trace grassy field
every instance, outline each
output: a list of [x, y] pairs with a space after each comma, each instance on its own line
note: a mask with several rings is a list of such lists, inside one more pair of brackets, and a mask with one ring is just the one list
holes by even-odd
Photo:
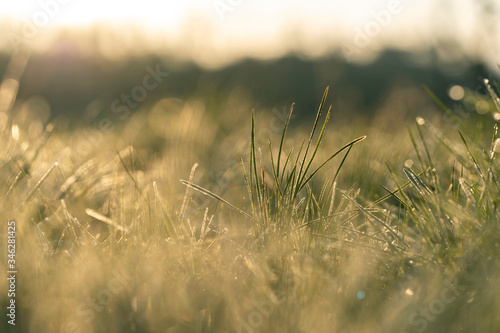
[[[15, 326], [9, 325], [6, 315], [0, 325], [3, 332], [450, 332], [500, 332], [500, 205], [498, 152], [500, 144], [497, 128], [500, 104], [491, 86], [489, 98], [466, 91], [465, 103], [481, 106], [481, 115], [447, 109], [418, 117], [415, 121], [395, 120], [390, 115], [374, 120], [339, 121], [329, 107], [327, 93], [318, 92], [319, 112], [307, 125], [289, 109], [250, 111], [237, 93], [208, 108], [202, 99], [163, 99], [148, 109], [140, 109], [123, 121], [116, 116], [72, 124], [62, 119], [49, 120], [45, 104], [36, 98], [7, 105], [14, 93], [4, 85], [1, 115], [0, 180], [3, 249], [7, 249], [8, 221], [14, 220], [16, 243]], [[10, 303], [8, 279], [0, 280], [3, 313]], [[7, 251], [0, 264], [7, 273]]]

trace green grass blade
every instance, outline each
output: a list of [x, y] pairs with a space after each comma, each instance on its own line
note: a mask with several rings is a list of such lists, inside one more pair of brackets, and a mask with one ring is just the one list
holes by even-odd
[[[276, 175], [277, 173], [277, 178], [278, 180], [281, 169], [280, 171], [280, 163], [282, 152], [284, 142], [289, 122], [290, 122], [291, 117], [294, 107], [295, 103], [292, 103], [286, 120], [285, 123], [280, 143], [279, 150], [277, 158], [277, 166], [276, 171], [277, 169]], [[285, 172], [286, 168], [286, 164], [284, 168], [283, 167], [283, 172]]]
[[412, 132], [409, 126], [407, 126], [407, 130], [411, 141], [415, 151], [418, 159], [421, 165], [422, 170], [425, 169], [425, 166], [421, 155]]
[[243, 161], [244, 160], [240, 159], [240, 163], [241, 165], [244, 178], [244, 180], [247, 190], [249, 198], [251, 205], [252, 212], [254, 217], [256, 216], [255, 206], [253, 198], [252, 188], [248, 178], [247, 175], [244, 165]]
[[312, 155], [306, 167], [303, 172], [301, 179], [299, 181], [299, 187], [301, 187], [301, 185], [304, 180], [311, 165], [312, 161], [313, 161], [318, 149], [321, 142], [326, 129], [327, 124], [330, 116], [332, 107], [330, 106], [328, 111], [321, 131], [314, 150]]
[[[484, 83], [493, 101], [496, 108], [497, 108], [498, 112], [500, 112], [500, 99], [496, 93], [491, 86], [489, 81], [488, 79], [484, 79]], [[497, 87], [498, 89], [498, 86]]]
[[273, 160], [272, 144], [270, 140], [269, 142], [269, 146], [271, 161], [272, 168], [274, 180], [276, 185], [276, 187], [280, 195], [282, 195], [281, 186], [280, 187], [279, 176], [279, 170], [275, 167], [274, 158]]
[[237, 211], [241, 214], [247, 217], [253, 221], [253, 217], [247, 213], [240, 209], [221, 197], [214, 193], [200, 186], [190, 182], [186, 180], [180, 179], [181, 183], [198, 191], [205, 195], [215, 199], [223, 203], [228, 206]]
[[425, 91], [431, 98], [438, 107], [445, 112], [446, 116], [457, 126], [460, 128], [461, 126], [460, 122], [457, 116], [439, 99], [432, 91], [427, 85], [423, 85], [423, 88]]
[[340, 171], [346, 160], [353, 146], [351, 145], [344, 156], [338, 168], [337, 169], [333, 179], [333, 182], [336, 182], [338, 176]]
[[403, 170], [408, 179], [410, 180], [417, 190], [422, 196], [428, 194], [432, 193], [431, 191], [425, 184], [415, 173], [411, 168], [403, 168]]
[[482, 172], [477, 161], [470, 150], [469, 146], [466, 141], [465, 138], [461, 132], [459, 131], [460, 136], [465, 146], [469, 157], [472, 161], [475, 168], [479, 176], [484, 180], [484, 177]]
[[[260, 204], [261, 200], [261, 194], [260, 185], [258, 179], [257, 165], [256, 161], [255, 146], [255, 128], [254, 113], [252, 110], [251, 123], [251, 152], [250, 150], [251, 157], [250, 161], [251, 165], [251, 169], [253, 166], [253, 171], [255, 178], [255, 184], [257, 192], [257, 197]], [[250, 174], [250, 183], [252, 183], [252, 174]]]
[[285, 163], [283, 167], [283, 171], [280, 178], [280, 183], [283, 183], [283, 178], [286, 171], [287, 166], [294, 149], [293, 150], [293, 146], [292, 148], [289, 152], [285, 161]]
[[328, 86], [325, 90], [322, 100], [318, 109], [318, 110], [314, 124], [309, 137], [307, 146], [304, 154], [303, 159], [300, 170], [299, 169], [298, 177], [302, 176], [303, 165], [304, 166], [307, 156], [309, 148], [311, 143], [320, 117], [324, 106], [329, 89], [329, 87]]
[[350, 142], [337, 151], [322, 163], [302, 184], [302, 186], [297, 188], [296, 192], [297, 194], [301, 191], [305, 184], [307, 184], [314, 175], [321, 169], [332, 159], [345, 150], [357, 143], [365, 139], [366, 137], [367, 136], [362, 136]]

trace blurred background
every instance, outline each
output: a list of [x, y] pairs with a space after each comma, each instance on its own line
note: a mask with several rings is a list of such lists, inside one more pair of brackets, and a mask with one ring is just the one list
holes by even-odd
[[[494, 307], [500, 308], [498, 250], [498, 199], [493, 156], [500, 139], [492, 142], [493, 124], [500, 122], [500, 105], [486, 91], [483, 79], [498, 80], [500, 73], [500, 0], [175, 0], [16, 0], [1, 0], [0, 7], [0, 177], [2, 221], [18, 220], [20, 241], [17, 332], [176, 332], [241, 331], [240, 320], [251, 316], [258, 301], [271, 299], [276, 309], [260, 332], [382, 332], [409, 331], [416, 312], [432, 332], [499, 332]], [[283, 144], [281, 177], [293, 179], [301, 159], [318, 107], [326, 87], [333, 111], [320, 148], [304, 169], [302, 180], [348, 142], [366, 135], [366, 139], [332, 159], [299, 193], [286, 185], [282, 194], [249, 201], [241, 164], [249, 171], [251, 113], [255, 109], [255, 146], [259, 151], [261, 186], [276, 192], [273, 171], [288, 110], [295, 101], [294, 117]], [[180, 179], [190, 180], [246, 212], [261, 211], [253, 222], [210, 196], [187, 189]], [[467, 285], [453, 303], [440, 301], [448, 280], [455, 277]], [[116, 274], [135, 277], [119, 291], [108, 286]], [[0, 280], [0, 303], [7, 308], [7, 279]], [[401, 188], [410, 180], [414, 186], [403, 195]], [[91, 300], [106, 292], [102, 306]], [[385, 196], [395, 188], [401, 191], [390, 198]], [[421, 312], [431, 308], [433, 320]], [[398, 242], [402, 233], [410, 246]], [[315, 135], [319, 136], [325, 109]]]
[[[161, 83], [142, 97], [143, 89], [137, 88], [128, 108], [133, 112], [138, 98], [142, 107], [150, 106], [162, 98], [201, 96], [206, 104], [227, 98], [235, 89], [246, 96], [248, 110], [288, 108], [295, 101], [299, 115], [314, 114], [325, 86], [331, 86], [331, 100], [337, 113], [345, 117], [362, 114], [375, 114], [379, 109], [396, 108], [399, 114], [413, 116], [433, 106], [421, 86], [426, 85], [448, 104], [462, 100], [465, 89], [484, 94], [482, 79], [499, 77], [500, 69], [500, 0], [397, 0], [307, 1], [215, 0], [163, 1], [144, 0], [139, 3], [123, 1], [38, 0], [34, 1], [5, 1], [0, 4], [0, 74], [20, 81], [18, 98], [25, 99], [35, 96], [49, 105], [52, 116], [78, 117], [108, 113], [116, 99], [115, 109], [127, 103], [122, 94], [130, 94], [151, 70], [161, 71]], [[7, 65], [15, 57], [17, 64]]]

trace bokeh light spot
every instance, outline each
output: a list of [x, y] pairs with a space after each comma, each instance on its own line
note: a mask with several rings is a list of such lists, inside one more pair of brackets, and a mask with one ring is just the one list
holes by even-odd
[[465, 93], [464, 88], [458, 85], [455, 85], [450, 88], [448, 93], [451, 99], [456, 100], [456, 101], [460, 100], [464, 97]]
[[475, 106], [477, 113], [482, 114], [486, 114], [489, 110], [489, 103], [484, 100], [478, 100], [480, 101], [476, 102]]

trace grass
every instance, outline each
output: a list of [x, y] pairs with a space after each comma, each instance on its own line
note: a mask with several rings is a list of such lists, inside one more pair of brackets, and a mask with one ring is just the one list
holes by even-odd
[[[36, 332], [494, 332], [500, 328], [499, 205], [498, 127], [488, 115], [463, 120], [456, 117], [449, 123], [417, 118], [417, 122], [388, 135], [375, 129], [361, 128], [372, 134], [350, 136], [352, 128], [326, 129], [333, 112], [331, 107], [324, 113], [328, 90], [325, 91], [308, 137], [292, 122], [293, 105], [278, 137], [271, 137], [262, 145], [259, 129], [266, 128], [265, 113], [248, 116], [246, 110], [221, 104], [217, 112], [203, 111], [197, 99], [179, 103], [163, 99], [153, 109], [136, 112], [127, 124], [101, 136], [85, 127], [67, 131], [59, 120], [48, 123], [36, 114], [36, 104], [19, 101], [1, 119], [0, 178], [2, 221], [16, 220], [17, 307], [15, 328], [2, 321], [3, 331]], [[500, 112], [495, 89], [488, 85], [490, 113]], [[2, 306], [6, 307], [8, 283], [4, 278], [1, 287]], [[218, 125], [217, 118], [231, 124], [234, 131]], [[7, 225], [3, 223], [2, 242], [7, 239]], [[384, 183], [375, 183], [372, 174], [382, 177]], [[90, 148], [78, 150], [80, 145], [88, 140]], [[444, 113], [455, 114], [439, 101]], [[241, 127], [249, 131], [249, 140], [240, 132]], [[214, 178], [213, 174], [218, 170], [226, 171]], [[359, 172], [373, 166], [374, 172]], [[244, 152], [236, 148], [243, 141]], [[6, 259], [0, 263], [6, 272]], [[380, 163], [388, 168], [380, 172]]]

